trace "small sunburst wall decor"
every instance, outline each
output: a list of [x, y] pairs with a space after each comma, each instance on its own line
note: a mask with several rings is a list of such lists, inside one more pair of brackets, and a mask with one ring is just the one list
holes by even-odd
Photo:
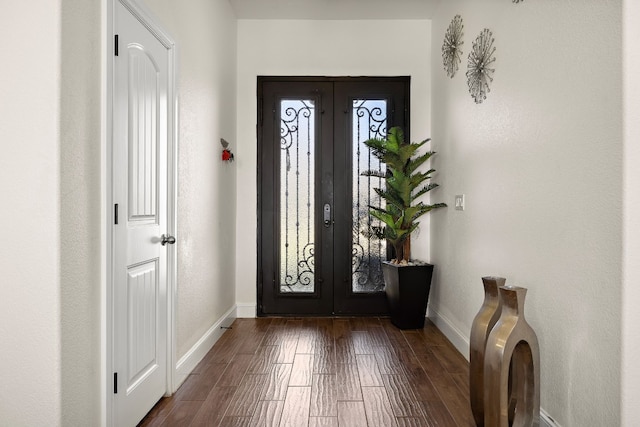
[[490, 30], [485, 28], [475, 40], [472, 45], [472, 49], [469, 54], [466, 76], [470, 94], [476, 103], [482, 103], [486, 98], [487, 93], [490, 92], [490, 85], [493, 80], [493, 76], [495, 69], [491, 67], [495, 61], [494, 53], [496, 49], [493, 45], [494, 39]]
[[442, 55], [444, 68], [447, 74], [451, 78], [453, 78], [459, 67], [462, 52], [460, 47], [463, 43], [462, 39], [463, 35], [463, 27], [461, 15], [456, 15], [451, 22], [446, 32], [442, 48]]

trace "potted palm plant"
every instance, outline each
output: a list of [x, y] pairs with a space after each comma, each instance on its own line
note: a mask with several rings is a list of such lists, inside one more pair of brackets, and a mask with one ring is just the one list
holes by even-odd
[[386, 171], [376, 170], [364, 171], [362, 175], [384, 178], [385, 188], [374, 188], [375, 192], [386, 202], [382, 207], [370, 206], [370, 215], [381, 221], [381, 225], [372, 225], [367, 231], [370, 235], [387, 240], [393, 249], [393, 260], [383, 263], [383, 271], [392, 324], [402, 329], [412, 329], [424, 327], [426, 310], [434, 265], [411, 260], [411, 233], [415, 231], [419, 224], [416, 220], [431, 210], [447, 206], [443, 203], [427, 204], [416, 200], [439, 185], [427, 182], [435, 170], [431, 169], [425, 172], [417, 170], [435, 153], [431, 150], [421, 154], [417, 151], [431, 139], [427, 139], [417, 143], [405, 142], [402, 128], [394, 127], [389, 130], [386, 138], [369, 139], [363, 143], [371, 149], [373, 155], [386, 165]]

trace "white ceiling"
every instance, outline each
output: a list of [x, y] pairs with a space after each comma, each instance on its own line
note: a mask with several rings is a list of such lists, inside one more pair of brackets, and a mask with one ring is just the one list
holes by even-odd
[[442, 0], [229, 0], [235, 12], [238, 19], [315, 19], [319, 20], [384, 19], [429, 19], [433, 16], [436, 5]]

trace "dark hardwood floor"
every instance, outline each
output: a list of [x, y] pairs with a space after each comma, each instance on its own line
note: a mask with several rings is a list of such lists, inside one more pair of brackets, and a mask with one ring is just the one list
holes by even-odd
[[468, 385], [468, 362], [429, 321], [422, 330], [399, 331], [386, 318], [259, 318], [236, 320], [172, 397], [163, 398], [138, 426], [286, 426], [297, 427], [344, 426], [349, 427], [474, 426], [469, 400]]

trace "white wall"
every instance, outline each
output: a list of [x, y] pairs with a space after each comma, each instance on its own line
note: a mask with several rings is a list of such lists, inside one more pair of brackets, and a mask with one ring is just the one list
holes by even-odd
[[100, 416], [101, 401], [100, 388], [100, 346], [101, 224], [101, 97], [101, 1], [62, 0], [60, 109], [61, 113], [60, 181], [60, 238], [61, 310], [61, 363], [62, 425], [82, 425], [91, 420], [96, 424]]
[[[431, 308], [453, 330], [459, 331], [462, 339], [468, 340], [471, 323], [483, 300], [481, 276], [497, 275], [506, 277], [509, 284], [527, 287], [526, 317], [538, 334], [541, 352], [541, 406], [563, 426], [612, 426], [620, 423], [620, 327], [622, 246], [621, 3], [596, 0], [530, 1], [523, 2], [458, 0], [441, 3], [433, 24], [433, 139], [441, 193], [452, 206], [455, 194], [466, 194], [466, 210], [442, 209], [431, 214], [431, 254], [437, 269], [430, 300]], [[467, 55], [475, 38], [485, 26], [493, 32], [496, 48], [495, 79], [485, 103], [476, 106], [468, 93], [465, 76]], [[457, 75], [450, 80], [436, 61], [446, 28], [457, 13], [464, 19], [463, 63]]]
[[227, 164], [221, 161], [220, 137], [229, 141], [234, 152], [238, 151], [236, 137], [236, 20], [228, 1], [197, 0], [186, 2], [177, 2], [165, 0], [144, 0], [151, 10], [174, 39], [178, 47], [179, 144], [178, 149], [178, 225], [177, 236], [178, 272], [177, 309], [177, 357], [181, 358], [235, 303], [235, 255], [236, 163]]
[[0, 247], [0, 362], [0, 426], [40, 426], [59, 425], [61, 419], [60, 294], [60, 167], [59, 160], [61, 140], [60, 129], [60, 26], [61, 11], [60, 1], [47, 0], [36, 2], [3, 2], [0, 18], [0, 54], [4, 59], [0, 68], [0, 138], [3, 154], [0, 158], [0, 179], [2, 239]]
[[[238, 244], [236, 254], [237, 301], [239, 305], [256, 305], [256, 258], [257, 196], [256, 181], [257, 159], [256, 120], [257, 114], [256, 79], [257, 75], [312, 76], [388, 76], [411, 75], [411, 133], [415, 139], [430, 137], [430, 120], [429, 99], [431, 95], [429, 72], [431, 64], [430, 22], [425, 20], [387, 21], [352, 21], [238, 20], [238, 167], [237, 238]], [[428, 241], [422, 236], [413, 245], [415, 257], [428, 258]], [[395, 31], [379, 31], [393, 27]], [[423, 221], [422, 225], [428, 228], [428, 221]]]
[[2, 55], [10, 59], [2, 69], [1, 138], [8, 155], [1, 156], [2, 192], [5, 207], [2, 211], [3, 239], [1, 253], [3, 281], [0, 309], [1, 360], [0, 425], [78, 425], [88, 422], [98, 423], [100, 415], [100, 324], [100, 108], [100, 1], [62, 0], [42, 2], [37, 7], [13, 5], [2, 13]]
[[[99, 425], [101, 420], [100, 355], [101, 208], [100, 204], [101, 178], [100, 138], [102, 1], [98, 0], [51, 0], [37, 4], [4, 6], [0, 15], [0, 52], [7, 60], [0, 69], [0, 135], [6, 155], [0, 157], [1, 184], [4, 208], [0, 210], [3, 238], [0, 253], [2, 280], [0, 288], [0, 425], [23, 426]], [[235, 168], [220, 161], [219, 137], [235, 142], [236, 121], [235, 18], [227, 1], [210, 2], [202, 1], [179, 6], [158, 3], [162, 23], [171, 29], [182, 50], [179, 89], [181, 98], [179, 220], [178, 358], [182, 356], [235, 302]]]
[[622, 426], [629, 427], [640, 425], [640, 415], [637, 410], [640, 399], [640, 365], [637, 360], [640, 353], [640, 335], [637, 330], [640, 323], [640, 311], [637, 307], [640, 303], [640, 249], [640, 178], [640, 170], [637, 166], [640, 162], [640, 79], [640, 48], [638, 44], [640, 37], [640, 3], [635, 0], [623, 0], [623, 44], [624, 66], [623, 71], [624, 81], [624, 178], [623, 189], [624, 193], [623, 234], [624, 238], [623, 255], [623, 277], [622, 320], [623, 324], [622, 335], [622, 391], [621, 402]]

